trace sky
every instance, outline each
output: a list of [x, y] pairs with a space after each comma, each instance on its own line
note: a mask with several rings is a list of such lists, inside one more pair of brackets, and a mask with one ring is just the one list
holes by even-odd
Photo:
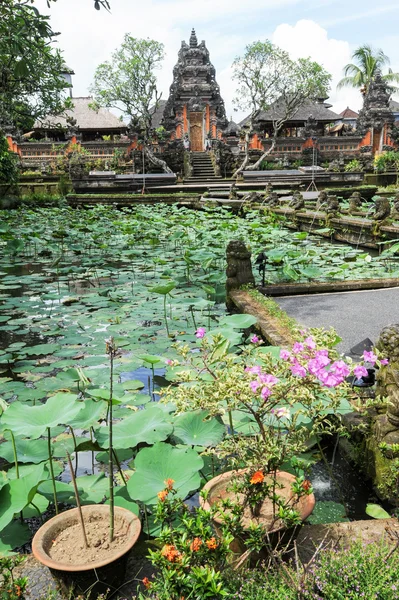
[[57, 45], [63, 52], [67, 65], [76, 72], [73, 78], [73, 96], [87, 96], [97, 65], [111, 58], [112, 53], [121, 43], [125, 33], [141, 38], [150, 38], [163, 43], [165, 47], [165, 59], [157, 77], [163, 99], [167, 99], [173, 71], [182, 39], [188, 42], [192, 26], [196, 29], [198, 40], [205, 40], [226, 107], [227, 116], [238, 122], [245, 115], [234, 110], [233, 100], [236, 85], [232, 78], [231, 66], [234, 59], [244, 53], [245, 46], [255, 41], [268, 39], [288, 52], [292, 58], [309, 57], [323, 65], [333, 76], [329, 100], [338, 114], [348, 106], [354, 110], [361, 109], [362, 99], [358, 91], [349, 88], [337, 91], [336, 84], [343, 77], [342, 68], [351, 61], [351, 54], [357, 47], [366, 43], [383, 50], [391, 59], [391, 68], [399, 73], [399, 36], [397, 29], [399, 5], [397, 1], [381, 0], [378, 4], [373, 0], [251, 0], [135, 0], [110, 0], [111, 12], [93, 10], [93, 0], [56, 0], [49, 9], [45, 0], [35, 0], [35, 6], [43, 13], [50, 15], [53, 30], [58, 32]]

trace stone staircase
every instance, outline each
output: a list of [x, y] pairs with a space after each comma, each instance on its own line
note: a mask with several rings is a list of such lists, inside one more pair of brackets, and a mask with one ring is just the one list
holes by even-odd
[[210, 154], [207, 152], [192, 152], [191, 157], [193, 168], [192, 176], [186, 179], [184, 183], [191, 184], [199, 184], [216, 183], [222, 180], [222, 176], [216, 176], [214, 170]]

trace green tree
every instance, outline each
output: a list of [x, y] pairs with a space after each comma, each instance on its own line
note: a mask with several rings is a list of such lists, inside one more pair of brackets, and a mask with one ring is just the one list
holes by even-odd
[[[244, 55], [235, 59], [233, 66], [233, 77], [238, 84], [234, 101], [239, 110], [251, 110], [245, 128], [245, 158], [235, 175], [246, 169], [258, 169], [262, 161], [274, 150], [278, 137], [286, 122], [293, 117], [300, 107], [310, 100], [326, 96], [332, 76], [322, 66], [308, 58], [295, 61], [290, 58], [288, 53], [267, 40], [252, 43], [246, 47]], [[275, 109], [276, 117], [273, 121], [272, 141], [271, 146], [253, 165], [249, 165], [249, 148], [250, 136], [254, 133], [256, 120], [260, 113], [272, 107]]]
[[65, 96], [63, 92], [68, 85], [61, 74], [65, 66], [61, 53], [52, 46], [56, 35], [49, 25], [49, 17], [41, 15], [36, 7], [32, 6], [32, 0], [1, 0], [0, 5], [0, 126], [11, 125], [19, 126], [34, 119], [40, 119], [49, 114], [59, 114], [65, 108]]
[[10, 151], [6, 138], [0, 133], [0, 197], [4, 196], [15, 183], [17, 183], [19, 175], [18, 159], [18, 155]]
[[[373, 49], [370, 45], [366, 44], [356, 49], [352, 55], [354, 63], [347, 64], [344, 68], [344, 78], [338, 83], [337, 88], [339, 89], [347, 87], [361, 88], [362, 93], [366, 92], [371, 81], [375, 76], [377, 72], [390, 64], [390, 58], [380, 49]], [[399, 73], [395, 73], [389, 68], [387, 74], [383, 75], [383, 79], [387, 81], [392, 89], [396, 89], [395, 83], [399, 83]]]
[[153, 133], [152, 118], [158, 107], [161, 96], [157, 88], [156, 70], [160, 68], [164, 55], [164, 45], [154, 40], [133, 38], [129, 34], [125, 34], [122, 46], [113, 53], [110, 60], [99, 65], [96, 70], [91, 90], [98, 105], [121, 110], [131, 120], [131, 124], [138, 132], [147, 156], [151, 163], [161, 168], [166, 172], [172, 172], [164, 161], [154, 156], [150, 148], [151, 137]]

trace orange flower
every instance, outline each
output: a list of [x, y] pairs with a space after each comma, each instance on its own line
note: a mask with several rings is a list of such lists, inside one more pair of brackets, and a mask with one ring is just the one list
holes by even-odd
[[161, 555], [167, 559], [168, 561], [173, 563], [178, 562], [181, 558], [181, 554], [175, 547], [175, 546], [169, 544], [165, 544], [161, 551]]
[[158, 492], [157, 496], [161, 502], [164, 502], [166, 498], [168, 495], [168, 490], [163, 490], [159, 492]]
[[213, 537], [206, 541], [207, 548], [211, 550], [215, 550], [217, 548], [218, 544], [215, 538]]
[[142, 582], [144, 585], [146, 589], [150, 589], [152, 584], [151, 583], [149, 579], [147, 578], [149, 577], [144, 577], [142, 581]]
[[255, 472], [251, 478], [250, 481], [251, 484], [258, 484], [263, 482], [265, 477], [263, 471], [259, 470]]
[[308, 480], [304, 480], [303, 484], [302, 482], [302, 487], [304, 491], [309, 491], [311, 489], [312, 485], [310, 481]]
[[176, 482], [173, 479], [169, 478], [164, 482], [168, 489], [168, 490], [172, 490], [173, 488], [173, 484]]
[[197, 537], [196, 536], [190, 545], [190, 550], [194, 552], [197, 552], [200, 548], [203, 543], [201, 539]]

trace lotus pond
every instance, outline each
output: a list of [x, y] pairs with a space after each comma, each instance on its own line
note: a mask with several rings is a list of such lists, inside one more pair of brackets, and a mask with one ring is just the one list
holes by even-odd
[[[108, 495], [106, 418], [109, 372], [104, 339], [113, 335], [119, 348], [114, 370], [115, 420], [114, 443], [118, 465], [115, 503], [139, 513], [137, 501], [151, 507], [165, 479], [161, 469], [155, 472], [148, 465], [155, 460], [172, 468], [179, 492], [183, 497], [196, 490], [215, 470], [214, 461], [197, 452], [220, 441], [226, 427], [215, 418], [204, 422], [202, 413], [173, 416], [174, 406], [156, 403], [160, 387], [174, 381], [173, 361], [176, 355], [173, 345], [177, 340], [196, 347], [195, 330], [199, 327], [222, 332], [234, 353], [245, 340], [242, 332], [254, 323], [251, 317], [224, 314], [225, 249], [231, 238], [244, 238], [251, 247], [254, 255], [263, 250], [268, 256], [267, 281], [358, 279], [364, 277], [399, 276], [399, 269], [392, 249], [376, 257], [349, 247], [322, 244], [304, 233], [292, 234], [274, 217], [249, 211], [243, 219], [220, 207], [200, 211], [159, 205], [120, 210], [113, 207], [98, 206], [89, 210], [64, 207], [2, 211], [0, 230], [0, 400], [1, 426], [0, 463], [0, 552], [7, 552], [26, 543], [32, 535], [25, 519], [40, 518], [54, 500], [52, 476], [56, 479], [56, 502], [74, 505], [74, 494], [65, 460], [67, 450], [75, 455], [74, 467], [83, 504], [102, 502]], [[132, 467], [137, 474], [135, 491], [126, 486]], [[146, 513], [147, 531], [155, 532], [150, 513]], [[7, 417], [8, 405], [15, 404]]]

